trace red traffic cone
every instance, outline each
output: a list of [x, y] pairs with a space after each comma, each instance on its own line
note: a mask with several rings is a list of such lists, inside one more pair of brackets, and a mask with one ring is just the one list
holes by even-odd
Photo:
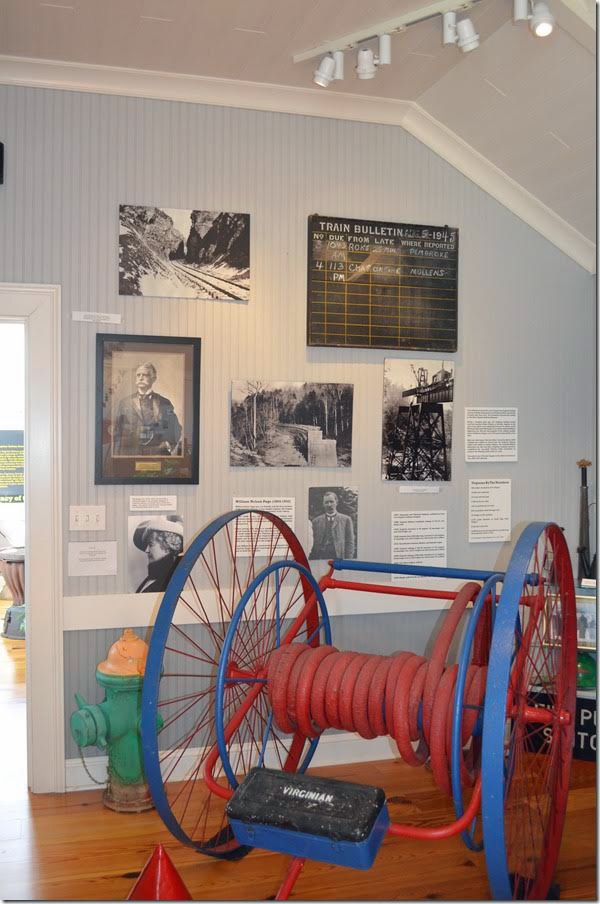
[[158, 844], [142, 870], [126, 900], [170, 901], [192, 900], [191, 896], [162, 844]]

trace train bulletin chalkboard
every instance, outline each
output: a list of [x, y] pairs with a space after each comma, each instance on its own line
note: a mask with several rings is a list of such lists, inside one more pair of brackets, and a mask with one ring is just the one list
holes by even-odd
[[458, 229], [445, 226], [416, 225], [355, 219], [314, 214], [308, 220], [308, 288], [307, 341], [309, 346], [364, 347], [447, 352], [457, 351], [457, 339]]

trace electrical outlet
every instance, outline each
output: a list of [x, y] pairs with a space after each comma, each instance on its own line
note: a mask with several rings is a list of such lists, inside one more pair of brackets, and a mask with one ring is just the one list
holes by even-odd
[[96, 531], [105, 530], [105, 518], [106, 508], [103, 504], [98, 506], [69, 506], [69, 529], [72, 531]]

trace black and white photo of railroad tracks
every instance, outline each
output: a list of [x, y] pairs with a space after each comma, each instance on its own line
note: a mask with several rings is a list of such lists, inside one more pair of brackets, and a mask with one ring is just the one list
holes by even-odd
[[119, 206], [119, 294], [133, 296], [206, 299], [245, 302], [249, 301], [250, 283], [250, 214], [126, 205]]

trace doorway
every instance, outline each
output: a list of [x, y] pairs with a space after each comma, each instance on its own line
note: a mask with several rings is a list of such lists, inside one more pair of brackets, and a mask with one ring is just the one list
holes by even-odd
[[27, 784], [32, 792], [64, 791], [65, 785], [62, 619], [62, 539], [60, 457], [60, 290], [59, 286], [11, 284], [0, 284], [0, 320], [24, 323], [25, 391], [24, 395], [25, 495], [24, 511], [25, 541], [24, 581], [25, 585], [26, 662]]
[[0, 321], [0, 623], [0, 721], [4, 728], [4, 735], [11, 743], [0, 745], [0, 794], [3, 800], [24, 797], [27, 790], [27, 737], [26, 714], [26, 637], [24, 577], [25, 515], [24, 492], [25, 352], [25, 327], [23, 321]]

